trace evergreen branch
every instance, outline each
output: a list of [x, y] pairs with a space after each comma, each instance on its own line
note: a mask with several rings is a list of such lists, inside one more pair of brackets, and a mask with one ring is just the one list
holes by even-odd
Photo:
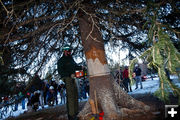
[[[180, 54], [178, 52], [175, 56], [178, 62], [180, 63]], [[179, 54], [179, 58], [178, 56]]]
[[152, 51], [153, 63], [157, 62], [155, 60], [155, 47], [153, 47]]
[[165, 99], [164, 92], [163, 79], [162, 80], [161, 70], [162, 69], [158, 68], [158, 72], [160, 80], [161, 92], [163, 98]]
[[180, 95], [180, 89], [178, 88], [174, 85], [172, 85], [174, 84], [169, 81], [167, 81], [167, 82], [172, 90], [173, 90], [174, 93]]
[[139, 57], [141, 58], [149, 56], [149, 54], [150, 54], [153, 47], [148, 48], [145, 52], [144, 50], [143, 54]]
[[129, 71], [129, 77], [131, 81], [133, 81], [132, 74], [133, 76], [134, 64], [138, 61], [137, 58], [134, 58], [130, 63], [128, 71]]
[[[164, 31], [163, 26], [163, 25], [158, 22], [157, 22], [156, 14], [155, 12], [153, 17], [151, 17], [151, 25], [149, 29], [148, 35], [149, 43], [154, 45], [150, 49], [144, 52], [140, 57], [141, 58], [146, 56], [149, 61], [148, 66], [156, 68], [158, 71], [159, 78], [160, 82], [160, 86], [159, 90], [156, 91], [155, 94], [157, 96], [162, 100], [166, 102], [167, 101], [169, 101], [169, 97], [170, 89], [175, 93], [177, 93], [180, 97], [180, 90], [175, 86], [171, 83], [167, 77], [165, 70], [168, 62], [168, 68], [171, 72], [172, 73], [176, 72], [175, 69], [180, 61], [180, 55], [175, 47], [171, 41], [169, 35]], [[149, 51], [150, 53], [152, 54], [148, 55]], [[179, 100], [180, 102], [180, 98], [179, 96]], [[147, 24], [147, 23], [148, 22], [144, 23]]]
[[164, 27], [171, 31], [173, 31], [175, 33], [180, 34], [180, 31], [176, 29], [171, 28], [169, 25], [163, 24], [159, 22], [156, 22], [156, 24], [162, 26], [160, 27]]
[[170, 59], [171, 53], [170, 52], [170, 48], [168, 46], [168, 63], [170, 71], [172, 72], [172, 70], [171, 67], [172, 69], [172, 64]]

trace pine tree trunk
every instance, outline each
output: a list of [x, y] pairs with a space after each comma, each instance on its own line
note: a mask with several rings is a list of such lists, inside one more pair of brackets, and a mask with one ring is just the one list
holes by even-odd
[[[105, 116], [103, 120], [109, 120], [113, 119], [114, 120], [118, 119], [124, 115], [126, 115], [124, 111], [127, 113], [127, 109], [119, 109], [120, 107], [125, 108], [132, 109], [130, 108], [141, 109], [149, 109], [148, 107], [141, 102], [135, 100], [122, 90], [116, 83], [113, 79], [110, 74], [110, 71], [107, 64], [106, 55], [105, 57], [104, 43], [100, 32], [96, 25], [95, 25], [97, 21], [92, 16], [88, 15], [82, 11], [79, 11], [79, 16], [78, 16], [81, 35], [81, 37], [87, 62], [89, 76], [90, 88], [90, 99], [94, 100], [96, 103], [95, 96], [96, 94], [97, 98], [98, 108], [99, 112], [103, 111]], [[87, 102], [83, 110], [79, 113], [80, 119], [84, 119], [86, 120], [89, 115], [91, 114], [91, 108], [89, 102]]]

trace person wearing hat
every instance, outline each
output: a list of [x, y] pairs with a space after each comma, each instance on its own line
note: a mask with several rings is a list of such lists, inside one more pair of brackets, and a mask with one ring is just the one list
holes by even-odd
[[76, 70], [82, 70], [83, 68], [82, 66], [78, 66], [74, 60], [71, 54], [71, 52], [72, 48], [68, 45], [65, 45], [63, 48], [63, 56], [59, 59], [57, 64], [58, 72], [60, 75], [62, 79], [65, 83], [65, 84], [67, 99], [66, 106], [67, 104], [68, 119], [71, 120], [77, 120], [78, 108], [78, 93], [77, 88], [74, 77], [76, 75], [74, 75]]
[[56, 105], [58, 105], [58, 97], [57, 99], [58, 90], [57, 92], [58, 85], [55, 80], [56, 79], [52, 79], [51, 82], [51, 86], [55, 87], [54, 88], [54, 95], [55, 99], [54, 97]]

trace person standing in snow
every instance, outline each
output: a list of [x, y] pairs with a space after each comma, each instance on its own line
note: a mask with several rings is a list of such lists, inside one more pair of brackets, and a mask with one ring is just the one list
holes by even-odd
[[135, 89], [139, 88], [138, 87], [138, 83], [140, 83], [141, 87], [141, 90], [143, 88], [142, 83], [141, 74], [141, 70], [138, 64], [135, 68], [134, 72], [136, 76], [135, 75], [136, 84], [136, 88]]
[[129, 76], [128, 67], [126, 66], [123, 72], [123, 83], [126, 89], [124, 89], [128, 92], [129, 92], [129, 88], [130, 88], [130, 92], [132, 92], [132, 89], [131, 88]]
[[84, 68], [82, 67], [77, 65], [74, 60], [71, 54], [71, 50], [72, 50], [70, 46], [69, 45], [65, 45], [63, 48], [63, 56], [59, 59], [57, 64], [58, 72], [61, 76], [62, 79], [65, 84], [67, 99], [67, 104], [66, 102], [67, 107], [68, 117], [69, 120], [77, 120], [78, 108], [78, 93], [77, 88], [74, 77], [75, 71], [76, 70], [81, 70]]

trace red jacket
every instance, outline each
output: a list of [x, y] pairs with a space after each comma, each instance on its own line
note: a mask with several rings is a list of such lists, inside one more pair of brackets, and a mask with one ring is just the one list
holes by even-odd
[[129, 74], [128, 69], [125, 69], [123, 72], [123, 80], [125, 78], [129, 78]]

